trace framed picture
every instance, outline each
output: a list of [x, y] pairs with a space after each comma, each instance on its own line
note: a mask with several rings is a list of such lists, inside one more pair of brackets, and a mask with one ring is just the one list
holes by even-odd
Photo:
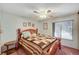
[[48, 29], [48, 24], [49, 23], [45, 22], [43, 24], [43, 29], [46, 30]]
[[27, 22], [23, 22], [23, 27], [27, 27]]
[[32, 24], [32, 27], [35, 27], [35, 24]]
[[28, 22], [28, 26], [31, 26], [31, 22]]

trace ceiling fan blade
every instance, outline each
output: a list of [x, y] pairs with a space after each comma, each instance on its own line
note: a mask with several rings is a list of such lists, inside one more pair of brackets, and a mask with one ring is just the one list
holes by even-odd
[[48, 10], [47, 13], [50, 13], [51, 11], [52, 10]]
[[32, 12], [39, 14], [39, 12], [35, 11]]

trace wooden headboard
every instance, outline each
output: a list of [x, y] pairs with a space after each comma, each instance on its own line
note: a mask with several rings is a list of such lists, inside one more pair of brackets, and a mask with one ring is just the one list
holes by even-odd
[[38, 29], [28, 28], [30, 29], [23, 29], [25, 30], [17, 29], [17, 36], [18, 42], [20, 40], [22, 33], [22, 32], [29, 31], [30, 33], [31, 34], [36, 33], [37, 34], [38, 33]]
[[31, 34], [36, 33], [37, 35], [38, 29], [24, 29], [26, 30], [22, 30], [21, 33], [27, 31], [29, 31]]

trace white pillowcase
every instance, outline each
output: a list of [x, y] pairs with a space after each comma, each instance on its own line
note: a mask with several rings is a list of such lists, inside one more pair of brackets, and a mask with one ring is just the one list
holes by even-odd
[[29, 31], [24, 31], [26, 32], [22, 32], [22, 36], [25, 38], [32, 36], [31, 35]]

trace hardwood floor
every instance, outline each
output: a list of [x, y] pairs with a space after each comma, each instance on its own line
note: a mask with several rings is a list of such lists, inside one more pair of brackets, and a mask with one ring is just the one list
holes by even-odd
[[61, 48], [62, 49], [58, 51], [57, 50], [56, 55], [79, 55], [79, 50], [72, 48], [66, 46], [62, 46]]
[[[55, 55], [79, 55], [79, 50], [65, 46], [63, 46], [62, 45], [61, 50], [57, 51]], [[9, 55], [28, 55], [28, 51], [27, 53], [23, 50], [25, 49], [19, 48], [18, 50], [12, 49], [13, 50], [9, 51]]]

